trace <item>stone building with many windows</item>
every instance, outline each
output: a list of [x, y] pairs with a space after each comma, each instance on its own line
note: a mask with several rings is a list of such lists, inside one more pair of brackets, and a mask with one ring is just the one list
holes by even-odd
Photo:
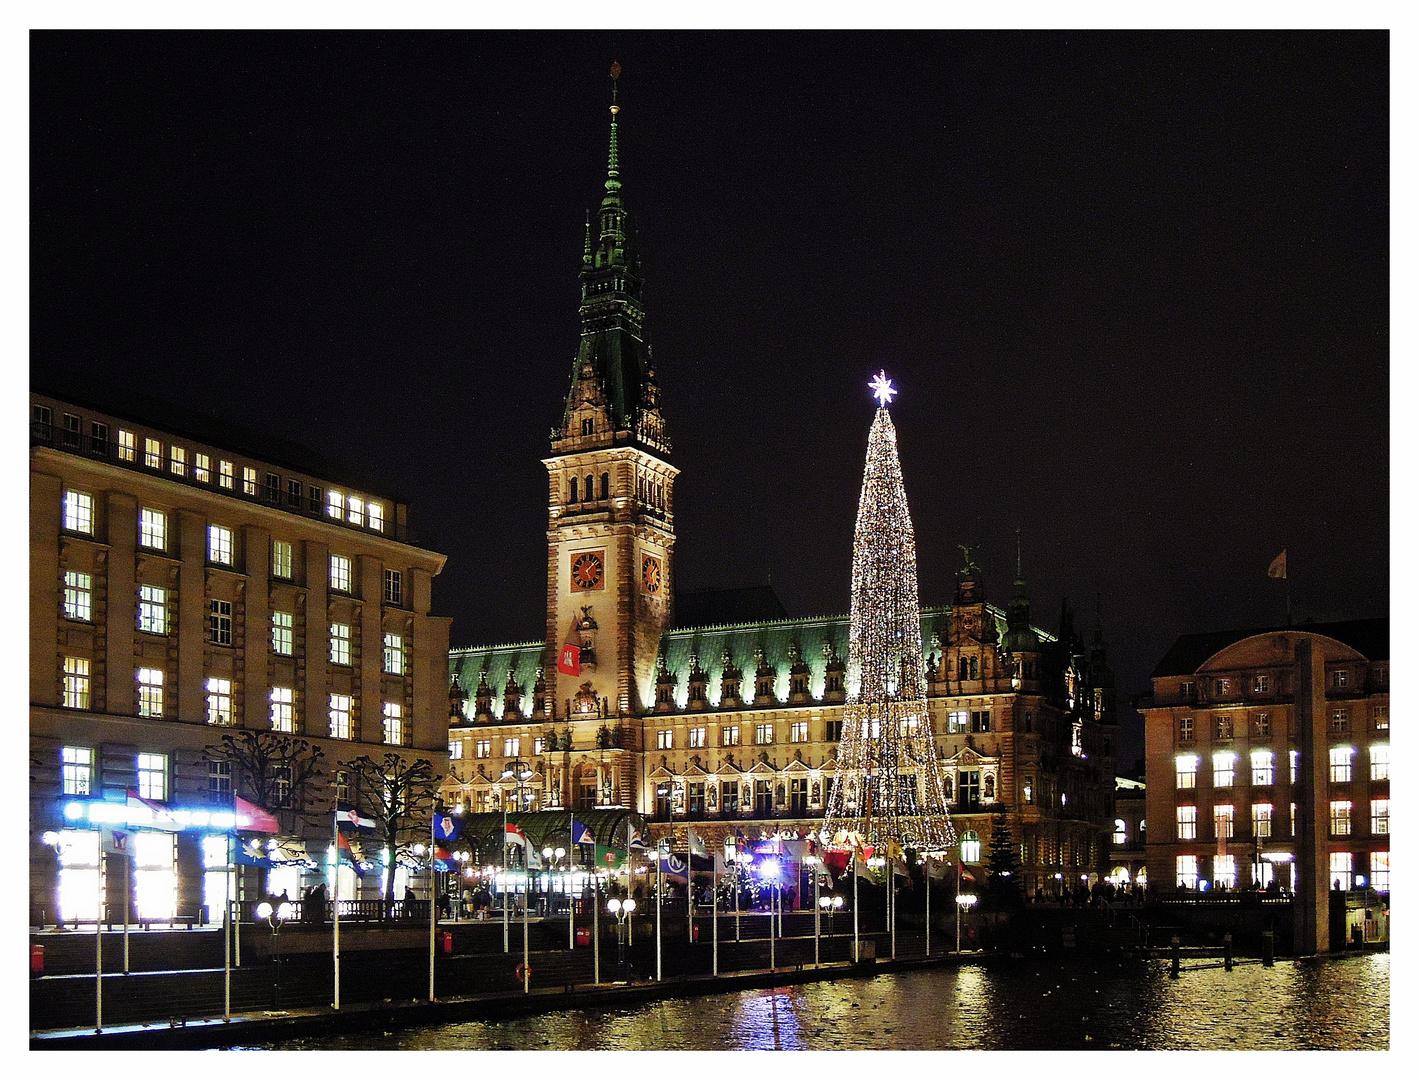
[[[391, 751], [446, 767], [448, 619], [429, 616], [432, 582], [446, 559], [409, 542], [405, 505], [323, 474], [222, 442], [197, 419], [190, 435], [171, 430], [172, 421], [137, 422], [135, 409], [122, 414], [42, 393], [31, 393], [30, 592], [31, 910], [34, 921], [94, 917], [102, 858], [96, 823], [162, 819], [164, 828], [135, 827], [135, 918], [221, 914], [209, 894], [225, 860], [219, 815], [243, 789], [241, 766], [203, 753], [229, 732], [264, 732], [304, 739], [325, 752], [320, 772], [305, 783], [282, 763], [264, 780], [279, 832], [262, 836], [263, 857], [274, 861], [270, 885], [293, 896], [323, 875], [330, 836], [329, 806], [340, 782], [339, 761]], [[115, 921], [121, 919], [121, 875], [107, 873], [104, 882]]]
[[[589, 222], [582, 260], [581, 342], [548, 459], [548, 566], [545, 639], [518, 645], [453, 649], [449, 661], [462, 702], [449, 726], [451, 770], [444, 797], [477, 811], [624, 808], [645, 815], [654, 837], [668, 837], [683, 852], [691, 824], [713, 848], [729, 837], [806, 836], [819, 828], [834, 780], [835, 758], [849, 685], [848, 615], [793, 620], [768, 588], [676, 595], [673, 485], [679, 471], [673, 463], [641, 307], [641, 264], [631, 245], [620, 181], [617, 108], [613, 107], [608, 175], [601, 207]], [[1114, 691], [1101, 636], [1085, 646], [1066, 606], [1057, 635], [1033, 627], [1023, 579], [1007, 610], [988, 603], [969, 554], [952, 606], [923, 611], [921, 628], [933, 725], [967, 862], [985, 859], [994, 814], [1005, 814], [1019, 846], [1026, 888], [1049, 890], [1107, 873], [1116, 723]], [[557, 664], [568, 644], [577, 664]]]
[[1265, 887], [1274, 882], [1293, 891], [1302, 771], [1294, 689], [1296, 644], [1305, 636], [1317, 642], [1325, 663], [1324, 716], [1325, 790], [1315, 792], [1328, 823], [1324, 864], [1316, 870], [1332, 885], [1389, 892], [1390, 830], [1388, 618], [1189, 635], [1178, 638], [1152, 674], [1152, 693], [1139, 703], [1145, 719], [1148, 879], [1156, 890]]

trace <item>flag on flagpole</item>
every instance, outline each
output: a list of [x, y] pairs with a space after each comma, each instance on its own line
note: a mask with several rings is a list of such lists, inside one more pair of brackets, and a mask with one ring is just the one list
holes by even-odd
[[127, 830], [105, 825], [101, 827], [101, 839], [103, 852], [107, 854], [127, 854], [130, 834]]
[[627, 846], [629, 850], [641, 849], [645, 848], [644, 840], [642, 835], [638, 828], [628, 822], [627, 825], [627, 833], [628, 837]]
[[580, 675], [580, 647], [569, 641], [561, 647], [558, 655], [557, 666], [558, 672], [572, 676]]
[[526, 866], [530, 869], [541, 869], [542, 864], [540, 855], [533, 844], [520, 827], [510, 822], [505, 827], [505, 844], [521, 846], [524, 852]]
[[966, 867], [964, 863], [959, 863], [958, 865], [961, 878], [974, 884], [977, 880], [970, 870]]
[[[357, 873], [362, 875], [364, 871], [357, 859], [355, 858], [348, 839], [344, 834], [337, 832], [337, 860], [347, 862]], [[262, 860], [255, 863], [255, 865], [272, 865], [269, 860]]]
[[581, 844], [595, 845], [595, 839], [593, 831], [584, 823], [574, 818], [572, 818], [572, 844]]
[[455, 869], [451, 853], [447, 850], [441, 847], [436, 847], [434, 853], [434, 866], [436, 870], [445, 871], [449, 871]]
[[692, 869], [706, 871], [712, 871], [714, 867], [714, 862], [701, 836], [693, 829], [688, 829], [688, 838], [690, 864]]
[[238, 831], [277, 834], [281, 832], [281, 827], [277, 818], [265, 809], [238, 796], [233, 797], [233, 806], [237, 819], [237, 827]]
[[1274, 579], [1287, 579], [1287, 551], [1285, 549], [1271, 562], [1267, 573], [1269, 578]]
[[337, 825], [344, 827], [373, 830], [377, 828], [377, 822], [360, 811], [355, 806], [344, 803], [338, 803], [335, 817]]
[[462, 823], [461, 819], [452, 814], [446, 813], [435, 813], [433, 823], [433, 832], [435, 840], [452, 841], [457, 839], [461, 833]]
[[660, 871], [664, 876], [684, 881], [688, 879], [688, 870], [685, 860], [676, 855], [663, 853], [660, 857]]
[[619, 869], [625, 861], [625, 853], [605, 845], [595, 844], [595, 861], [597, 866], [613, 870]]

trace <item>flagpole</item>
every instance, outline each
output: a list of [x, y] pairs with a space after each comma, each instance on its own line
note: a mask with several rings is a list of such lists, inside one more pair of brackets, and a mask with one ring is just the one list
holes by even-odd
[[223, 941], [224, 947], [224, 1022], [230, 1022], [231, 1008], [231, 906], [230, 891], [233, 859], [232, 848], [234, 834], [229, 832], [225, 848], [224, 875]]
[[530, 993], [529, 916], [531, 881], [530, 874], [530, 840], [524, 839], [524, 858], [523, 923], [523, 987], [525, 995]]
[[820, 966], [820, 918], [819, 895], [819, 880], [815, 863], [811, 868], [814, 890], [813, 910], [814, 914], [814, 927], [815, 967]]
[[508, 946], [508, 792], [502, 792], [502, 951], [507, 952], [513, 951]]
[[664, 857], [664, 848], [662, 844], [658, 844], [657, 851], [656, 886], [656, 979], [659, 983], [662, 978], [661, 934], [662, 876], [662, 869]]
[[435, 1000], [436, 907], [436, 865], [437, 837], [436, 833], [437, 813], [431, 809], [430, 878], [430, 894], [429, 899], [430, 909], [429, 948], [429, 983], [428, 998], [431, 1003]]
[[599, 985], [600, 981], [599, 942], [599, 871], [592, 876], [593, 896], [593, 957], [594, 983]]
[[896, 923], [895, 919], [896, 897], [896, 862], [894, 856], [890, 864], [888, 908], [891, 956], [895, 961], [896, 955]]
[[129, 974], [130, 970], [129, 935], [129, 918], [131, 906], [131, 878], [130, 874], [131, 856], [125, 839], [123, 854], [124, 864], [124, 906], [123, 941], [124, 975]]
[[340, 854], [337, 814], [332, 817], [332, 839], [334, 852], [332, 901], [333, 919], [333, 971], [334, 975], [333, 990], [333, 1008], [338, 1011], [340, 1007], [340, 937], [339, 928], [340, 908], [339, 885]]
[[712, 974], [718, 977], [719, 971], [718, 919], [717, 862], [712, 864], [712, 926], [713, 960]]
[[571, 891], [572, 871], [575, 865], [575, 820], [573, 814], [569, 818], [568, 871], [565, 879], [568, 904], [568, 945], [569, 951], [574, 951], [575, 947], [574, 924], [574, 902]]
[[97, 1034], [102, 1031], [102, 933], [105, 904], [104, 889], [104, 872], [103, 832], [101, 827], [99, 834], [100, 846], [97, 877], [96, 938], [96, 1015], [95, 1030]]
[[854, 846], [852, 850], [851, 866], [853, 881], [853, 951], [854, 963], [860, 962], [858, 897], [857, 850]]
[[958, 857], [958, 867], [955, 892], [956, 894], [956, 953], [959, 954], [960, 950], [960, 929], [962, 904], [960, 903], [961, 871], [962, 865]]
[[928, 958], [930, 957], [930, 932], [931, 928], [930, 909], [931, 886], [930, 857], [928, 853], [924, 858], [926, 902], [926, 944], [925, 953]]

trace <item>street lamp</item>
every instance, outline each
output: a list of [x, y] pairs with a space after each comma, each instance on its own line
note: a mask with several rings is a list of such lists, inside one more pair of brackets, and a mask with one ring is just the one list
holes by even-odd
[[803, 862], [809, 869], [813, 882], [814, 899], [813, 903], [814, 917], [814, 932], [815, 966], [820, 965], [820, 915], [820, 904], [818, 866], [821, 861], [816, 855], [809, 854], [804, 856]]
[[624, 981], [629, 982], [629, 972], [626, 965], [626, 944], [623, 929], [636, 908], [636, 901], [629, 896], [624, 900], [612, 897], [608, 902], [607, 906], [608, 912], [617, 920], [618, 940], [618, 948], [617, 969], [618, 975], [625, 975]]
[[971, 894], [958, 894], [956, 898], [957, 908], [956, 931], [956, 952], [960, 953], [961, 911], [974, 906], [978, 901], [978, 896]]
[[[508, 762], [502, 771], [501, 778], [504, 782], [511, 780], [515, 781], [515, 797], [518, 803], [518, 808], [522, 809], [521, 793], [523, 784], [534, 775], [530, 766], [519, 757]], [[503, 811], [503, 898], [504, 952], [509, 952], [509, 924], [507, 860], [507, 816], [506, 797], [501, 799]], [[526, 905], [524, 901], [524, 924], [525, 954], [527, 937], [526, 916]]]
[[280, 955], [277, 946], [278, 935], [283, 924], [291, 918], [294, 912], [294, 905], [286, 901], [274, 908], [269, 902], [263, 901], [256, 907], [255, 914], [257, 921], [267, 921], [271, 929], [273, 946], [272, 951], [276, 969], [275, 986], [275, 1008], [280, 1010]]

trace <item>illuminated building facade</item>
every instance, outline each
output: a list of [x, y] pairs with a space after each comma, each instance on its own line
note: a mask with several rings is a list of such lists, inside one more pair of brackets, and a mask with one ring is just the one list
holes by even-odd
[[442, 772], [446, 758], [448, 619], [429, 616], [432, 584], [445, 558], [409, 542], [404, 504], [274, 459], [278, 454], [218, 442], [195, 421], [190, 436], [107, 410], [37, 393], [31, 394], [30, 589], [31, 914], [33, 922], [94, 917], [101, 870], [113, 920], [122, 919], [122, 862], [101, 856], [96, 821], [142, 821], [167, 808], [180, 819], [172, 829], [134, 829], [135, 918], [206, 915], [219, 918], [223, 853], [221, 809], [232, 806], [233, 765], [203, 755], [228, 732], [288, 733], [324, 750], [321, 772], [297, 794], [283, 794], [283, 774], [270, 777], [279, 834], [260, 838], [281, 865], [270, 872], [270, 887], [297, 897], [325, 868], [338, 761], [387, 752], [431, 759]]
[[[683, 852], [691, 824], [713, 849], [729, 837], [806, 836], [820, 827], [832, 788], [848, 682], [848, 615], [792, 620], [768, 588], [676, 595], [673, 485], [676, 477], [644, 325], [640, 263], [629, 244], [620, 183], [617, 114], [613, 112], [609, 169], [602, 204], [588, 227], [582, 266], [582, 335], [562, 416], [551, 434], [546, 637], [526, 644], [452, 649], [451, 670], [465, 699], [450, 728], [451, 772], [444, 797], [484, 813], [504, 806], [542, 811], [626, 807], [651, 821], [652, 837], [668, 837]], [[1101, 637], [1086, 646], [1066, 607], [1057, 635], [1033, 627], [1023, 579], [1007, 610], [987, 603], [977, 568], [968, 556], [952, 606], [922, 611], [921, 626], [928, 704], [950, 807], [968, 864], [987, 859], [993, 815], [1005, 814], [1021, 852], [1026, 890], [1050, 891], [1107, 873], [1116, 733], [1114, 690]], [[558, 671], [557, 659], [568, 643], [579, 649], [579, 672]], [[509, 769], [519, 759], [532, 774], [520, 788]]]
[[1293, 890], [1305, 768], [1301, 764], [1294, 685], [1297, 642], [1310, 637], [1323, 656], [1324, 696], [1317, 751], [1325, 754], [1320, 788], [1314, 792], [1321, 829], [1318, 874], [1331, 886], [1389, 891], [1389, 626], [1386, 618], [1183, 636], [1177, 640], [1152, 674], [1152, 694], [1139, 705], [1145, 719], [1149, 882], [1158, 890], [1281, 886]]

